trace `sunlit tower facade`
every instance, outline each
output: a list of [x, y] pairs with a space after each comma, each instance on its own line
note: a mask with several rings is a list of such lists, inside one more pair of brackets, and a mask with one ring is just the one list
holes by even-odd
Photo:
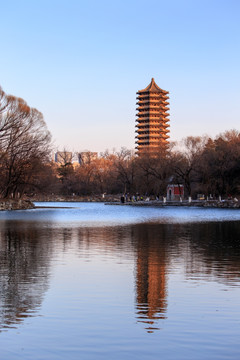
[[162, 89], [156, 84], [154, 78], [152, 78], [151, 82], [145, 89], [137, 91], [137, 110], [136, 129], [136, 149], [139, 154], [147, 152], [154, 154], [158, 152], [161, 149], [166, 149], [169, 142], [169, 112], [168, 114], [169, 106], [168, 97], [169, 92]]

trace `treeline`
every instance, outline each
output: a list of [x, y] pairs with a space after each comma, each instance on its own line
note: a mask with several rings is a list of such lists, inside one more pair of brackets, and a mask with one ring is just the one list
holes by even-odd
[[68, 159], [60, 165], [53, 165], [49, 169], [52, 177], [51, 182], [49, 171], [46, 182], [42, 177], [43, 184], [48, 184], [48, 192], [66, 195], [80, 195], [115, 194], [126, 193], [130, 195], [138, 194], [157, 197], [166, 196], [166, 189], [168, 184], [183, 184], [185, 189], [185, 195], [195, 197], [200, 193], [206, 196], [218, 197], [220, 195], [224, 197], [240, 195], [240, 133], [234, 129], [219, 135], [214, 139], [206, 136], [200, 137], [188, 137], [178, 144], [171, 144], [171, 148], [166, 151], [159, 149], [158, 153], [153, 156], [147, 153], [139, 156], [124, 148], [117, 152], [111, 153], [107, 151], [103, 153], [96, 159], [91, 159], [91, 152], [82, 164], [76, 167]]
[[69, 196], [76, 195], [122, 194], [126, 193], [132, 195], [165, 196], [168, 184], [183, 184], [185, 189], [185, 196], [195, 197], [200, 193], [208, 196], [219, 197], [236, 196], [240, 194], [240, 133], [236, 130], [227, 131], [213, 139], [207, 136], [197, 137], [188, 137], [179, 143], [172, 143], [167, 150], [161, 149], [153, 156], [147, 153], [140, 156], [129, 150], [124, 148], [117, 152], [106, 151], [96, 158], [92, 158], [90, 151], [78, 167], [74, 165], [66, 152], [66, 157], [59, 163], [51, 162], [51, 137], [42, 115], [38, 110], [30, 108], [23, 99], [7, 95], [0, 88], [0, 196], [4, 198], [13, 198], [26, 196], [59, 195]]

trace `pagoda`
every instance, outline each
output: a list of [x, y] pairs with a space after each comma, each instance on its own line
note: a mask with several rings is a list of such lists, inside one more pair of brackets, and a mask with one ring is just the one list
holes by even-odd
[[152, 78], [151, 83], [144, 89], [137, 92], [137, 97], [138, 101], [136, 126], [137, 130], [136, 142], [137, 146], [136, 147], [138, 154], [147, 152], [154, 153], [159, 152], [159, 149], [166, 149], [169, 142], [168, 128], [169, 128], [168, 120], [169, 112], [168, 114], [169, 106], [168, 97], [169, 92], [162, 89], [156, 84], [154, 78]]

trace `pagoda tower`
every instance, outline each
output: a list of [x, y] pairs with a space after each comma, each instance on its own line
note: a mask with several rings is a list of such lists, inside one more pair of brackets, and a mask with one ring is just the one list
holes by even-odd
[[138, 154], [148, 152], [153, 153], [157, 153], [161, 149], [166, 149], [168, 142], [169, 137], [168, 133], [169, 123], [168, 114], [169, 106], [168, 97], [169, 92], [162, 89], [155, 83], [154, 78], [152, 78], [151, 82], [145, 89], [137, 91], [137, 95], [138, 102], [136, 126], [137, 130], [136, 142], [137, 146], [136, 147]]

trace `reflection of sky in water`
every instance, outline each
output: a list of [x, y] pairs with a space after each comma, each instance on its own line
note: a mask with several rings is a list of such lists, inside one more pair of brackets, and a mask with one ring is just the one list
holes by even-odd
[[204, 222], [213, 221], [221, 221], [240, 220], [240, 210], [236, 209], [222, 209], [190, 207], [138, 207], [130, 206], [108, 205], [101, 203], [74, 203], [64, 202], [60, 203], [53, 202], [49, 203], [36, 203], [36, 206], [47, 206], [45, 207], [32, 210], [16, 211], [5, 211], [0, 213], [0, 219], [27, 220], [41, 222], [48, 222], [63, 223], [70, 226], [88, 226], [111, 225], [132, 224], [145, 222], [168, 223]]

